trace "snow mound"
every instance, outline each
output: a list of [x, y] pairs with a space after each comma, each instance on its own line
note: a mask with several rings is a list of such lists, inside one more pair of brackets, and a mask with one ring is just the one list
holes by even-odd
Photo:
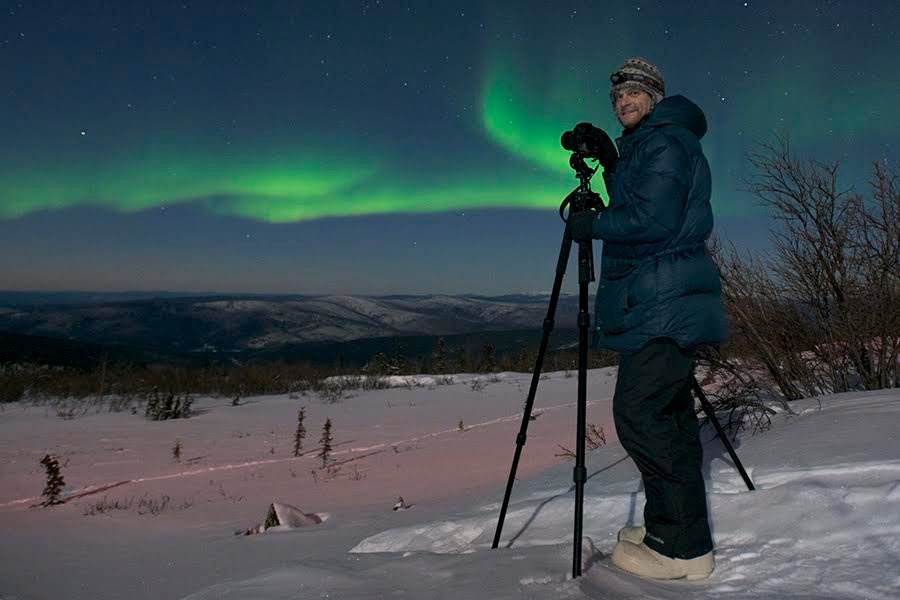
[[407, 552], [415, 550], [425, 550], [440, 554], [448, 554], [472, 552], [471, 544], [484, 533], [486, 527], [482, 519], [459, 522], [444, 521], [417, 527], [410, 527], [386, 532], [367, 538], [350, 550], [351, 553], [400, 552]]

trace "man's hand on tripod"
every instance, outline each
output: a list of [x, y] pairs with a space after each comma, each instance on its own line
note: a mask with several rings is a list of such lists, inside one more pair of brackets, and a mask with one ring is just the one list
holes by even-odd
[[570, 215], [568, 219], [568, 223], [573, 241], [577, 242], [590, 241], [593, 237], [593, 225], [597, 213], [592, 210], [584, 210]]

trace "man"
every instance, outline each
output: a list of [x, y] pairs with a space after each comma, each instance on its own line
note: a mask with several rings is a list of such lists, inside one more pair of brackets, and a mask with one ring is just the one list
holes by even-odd
[[658, 68], [642, 58], [631, 58], [612, 77], [611, 99], [617, 118], [625, 130], [614, 146], [604, 132], [599, 156], [610, 205], [598, 213], [585, 212], [569, 220], [574, 240], [604, 239], [595, 311], [594, 346], [619, 352], [619, 368], [613, 406], [617, 435], [642, 474], [646, 500], [643, 526], [622, 528], [612, 555], [612, 564], [638, 575], [661, 579], [705, 579], [714, 567], [702, 468], [702, 450], [690, 384], [697, 345], [724, 342], [726, 329], [718, 271], [705, 246], [713, 225], [710, 203], [710, 171], [699, 142], [708, 128], [703, 112], [693, 102], [680, 95], [665, 97], [664, 80]]

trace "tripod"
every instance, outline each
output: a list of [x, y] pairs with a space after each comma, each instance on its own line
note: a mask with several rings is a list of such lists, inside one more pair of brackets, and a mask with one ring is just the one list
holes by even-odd
[[[589, 168], [583, 160], [588, 156], [574, 151], [569, 161], [581, 184], [566, 197], [559, 209], [561, 218], [567, 222], [558, 259], [555, 278], [547, 313], [543, 323], [543, 333], [519, 432], [516, 438], [516, 447], [492, 547], [497, 549], [499, 542], [521, 453], [526, 441], [528, 424], [530, 420], [545, 353], [554, 324], [554, 320], [561, 287], [573, 241], [571, 230], [565, 215], [566, 207], [570, 216], [582, 211], [603, 208], [599, 195], [590, 190], [590, 179], [597, 170]], [[584, 485], [588, 477], [585, 463], [586, 385], [588, 349], [588, 333], [590, 318], [588, 308], [588, 284], [594, 280], [594, 265], [591, 239], [578, 242], [579, 308], [577, 321], [579, 342], [579, 357], [577, 387], [576, 462], [573, 472], [573, 480], [575, 484], [574, 544], [573, 559], [573, 578], [581, 576], [581, 541], [582, 537]], [[749, 489], [755, 489], [749, 477], [744, 469], [696, 378], [692, 374], [691, 389], [697, 394], [707, 418], [712, 422]]]

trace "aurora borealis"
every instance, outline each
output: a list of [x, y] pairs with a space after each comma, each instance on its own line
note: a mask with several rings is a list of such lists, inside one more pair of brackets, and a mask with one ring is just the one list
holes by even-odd
[[9, 3], [0, 22], [0, 62], [8, 83], [0, 96], [0, 289], [153, 290], [328, 293], [517, 293], [549, 289], [562, 230], [556, 208], [575, 183], [558, 136], [579, 121], [590, 121], [617, 137], [621, 132], [610, 108], [608, 75], [629, 56], [643, 56], [661, 66], [669, 94], [684, 94], [704, 109], [710, 128], [702, 143], [713, 173], [713, 201], [719, 232], [740, 245], [760, 246], [768, 223], [740, 183], [748, 174], [744, 158], [755, 142], [772, 141], [772, 131], [786, 131], [799, 155], [842, 162], [841, 182], [865, 192], [873, 160], [897, 161], [900, 3], [895, 1], [515, 2], [108, 2]]

